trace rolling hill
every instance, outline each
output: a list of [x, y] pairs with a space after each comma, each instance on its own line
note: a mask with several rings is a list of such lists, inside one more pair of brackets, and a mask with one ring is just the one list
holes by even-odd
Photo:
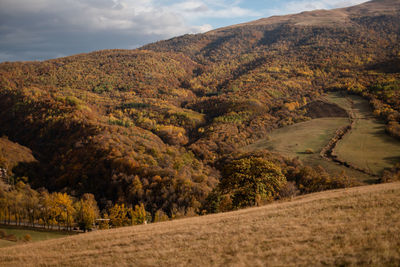
[[[22, 164], [12, 171], [18, 176], [26, 176], [34, 189], [44, 187], [51, 191], [62, 191], [78, 197], [87, 192], [93, 193], [102, 209], [116, 202], [131, 205], [143, 203], [152, 216], [158, 211], [163, 211], [171, 218], [202, 213], [208, 197], [218, 186], [225, 163], [231, 159], [243, 157], [239, 149], [270, 137], [275, 129], [311, 121], [310, 104], [320, 102], [326, 92], [337, 91], [360, 95], [372, 105], [373, 115], [382, 122], [382, 134], [400, 138], [400, 0], [376, 0], [354, 7], [332, 10], [320, 10], [293, 15], [269, 18], [215, 30], [204, 34], [187, 35], [147, 45], [137, 50], [106, 50], [40, 62], [8, 62], [0, 64], [0, 135], [31, 150], [36, 161]], [[284, 175], [303, 193], [353, 185], [361, 180], [378, 181], [379, 177], [358, 178], [358, 172], [347, 172], [346, 166], [335, 171], [322, 169], [314, 164], [264, 149], [261, 154], [251, 151], [247, 156], [256, 153], [277, 165]], [[397, 169], [390, 170], [385, 164], [385, 170], [379, 169], [376, 175], [396, 176]], [[399, 162], [398, 155], [384, 155], [394, 163]], [[315, 169], [305, 168], [305, 163]]]
[[348, 265], [366, 266], [397, 266], [400, 262], [399, 239], [400, 229], [399, 218], [400, 183], [385, 184], [322, 192], [296, 198], [290, 201], [231, 212], [159, 223], [94, 232], [0, 249], [0, 261], [2, 266], [103, 266], [107, 265], [134, 266], [219, 266], [223, 265], [246, 266], [326, 266]]

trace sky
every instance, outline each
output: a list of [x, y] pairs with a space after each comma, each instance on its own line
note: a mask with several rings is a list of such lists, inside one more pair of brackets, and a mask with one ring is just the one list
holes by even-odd
[[149, 43], [189, 33], [200, 33], [221, 27], [250, 21], [274, 15], [283, 15], [318, 9], [330, 9], [355, 5], [367, 0], [220, 0], [64, 0], [0, 0], [0, 62], [13, 61], [43, 60], [105, 49], [133, 49]]

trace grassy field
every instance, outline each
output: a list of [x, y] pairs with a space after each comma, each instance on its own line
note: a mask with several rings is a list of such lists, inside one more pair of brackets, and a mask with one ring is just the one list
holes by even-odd
[[[368, 181], [373, 180], [371, 176], [324, 159], [319, 154], [323, 147], [325, 147], [333, 136], [338, 128], [351, 124], [349, 118], [332, 117], [334, 118], [320, 118], [288, 126], [275, 130], [270, 134], [268, 139], [263, 139], [242, 149], [245, 151], [252, 151], [264, 149], [280, 153], [280, 154], [290, 158], [298, 157], [304, 164], [316, 166], [319, 165], [325, 168], [328, 172], [340, 174], [342, 172], [344, 172], [351, 177], [355, 177], [360, 181]], [[315, 153], [309, 154], [305, 153], [310, 149]]]
[[250, 151], [265, 148], [269, 150], [275, 151], [285, 156], [293, 158], [298, 156], [300, 160], [306, 161], [310, 158], [315, 158], [313, 154], [307, 154], [305, 153], [307, 149], [311, 149], [317, 158], [321, 150], [329, 141], [334, 135], [336, 130], [341, 127], [349, 124], [351, 122], [346, 118], [321, 118], [295, 124], [275, 130], [270, 134], [268, 140], [261, 140], [244, 148], [244, 150], [248, 150]]
[[261, 207], [246, 209], [239, 211], [138, 226], [101, 231], [0, 249], [0, 261], [3, 266], [102, 266], [106, 265], [121, 266], [208, 266], [224, 265], [245, 266], [312, 266], [331, 265], [398, 266], [400, 262], [400, 194], [400, 183], [392, 183], [316, 193], [296, 198], [291, 201], [275, 203]]
[[328, 97], [329, 100], [336, 103], [351, 112], [354, 118], [354, 122], [353, 127], [350, 133], [345, 135], [343, 139], [339, 141], [334, 151], [340, 160], [347, 162], [375, 174], [381, 174], [384, 169], [392, 167], [396, 163], [400, 161], [400, 142], [385, 133], [385, 124], [375, 119], [372, 115], [372, 111], [367, 101], [357, 96], [348, 96], [344, 98], [336, 94], [330, 94]]
[[[13, 234], [14, 235], [20, 240], [22, 240], [25, 235], [29, 234], [32, 238], [30, 242], [35, 242], [40, 241], [57, 238], [64, 237], [71, 234], [62, 232], [52, 231], [45, 231], [39, 230], [25, 229], [17, 228], [12, 226], [8, 226], [0, 225], [0, 231], [4, 231], [7, 235]], [[0, 247], [3, 247], [17, 245], [21, 244], [22, 241], [18, 242], [14, 242], [0, 239]]]
[[[338, 93], [331, 93], [324, 96], [324, 100], [329, 102], [334, 103], [343, 108], [350, 114], [354, 121], [352, 130], [343, 137], [337, 144], [333, 152], [341, 161], [376, 175], [381, 174], [384, 169], [392, 167], [394, 164], [400, 161], [400, 142], [386, 134], [384, 130], [385, 126], [383, 122], [379, 121], [374, 118], [370, 107], [368, 101], [358, 96], [346, 95]], [[264, 139], [243, 148], [244, 151], [251, 151], [265, 149], [277, 152], [285, 156], [292, 158], [297, 157], [307, 165], [320, 165], [326, 169], [329, 173], [340, 173], [344, 171], [348, 176], [355, 178], [359, 181], [368, 183], [377, 180], [374, 177], [353, 169], [335, 163], [321, 158], [319, 154], [321, 150], [329, 141], [333, 137], [336, 130], [341, 127], [350, 124], [350, 120], [346, 118], [335, 117], [331, 118], [319, 118], [304, 122], [288, 126], [275, 130], [270, 134], [268, 139]], [[315, 152], [310, 154], [304, 153], [308, 150]]]

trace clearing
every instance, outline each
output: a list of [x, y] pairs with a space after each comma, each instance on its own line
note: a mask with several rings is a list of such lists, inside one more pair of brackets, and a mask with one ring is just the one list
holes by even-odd
[[351, 131], [342, 138], [337, 144], [333, 153], [339, 160], [360, 168], [368, 172], [380, 176], [385, 168], [390, 168], [400, 161], [400, 142], [385, 133], [385, 126], [384, 122], [377, 120], [373, 115], [370, 107], [368, 101], [358, 96], [349, 95], [344, 98], [339, 93], [327, 95], [328, 100], [337, 104], [345, 109], [352, 115], [353, 123]]
[[130, 227], [94, 232], [0, 249], [0, 261], [3, 266], [103, 266], [107, 265], [120, 266], [217, 266], [225, 265], [246, 266], [309, 266], [332, 265], [398, 266], [400, 262], [400, 212], [400, 183], [392, 183], [321, 192], [299, 197], [289, 201], [231, 212]]
[[327, 118], [319, 118], [304, 122], [298, 123], [277, 129], [271, 132], [268, 139], [263, 139], [241, 149], [247, 152], [266, 149], [272, 151], [277, 152], [282, 155], [291, 158], [298, 158], [306, 165], [317, 166], [321, 166], [330, 173], [337, 174], [344, 172], [349, 176], [353, 177], [362, 182], [369, 182], [376, 179], [368, 175], [359, 171], [348, 168], [340, 164], [325, 159], [320, 156], [320, 152], [329, 142], [335, 135], [337, 129], [349, 125], [351, 121], [347, 118], [339, 117], [331, 117]]
[[[266, 149], [273, 151], [290, 158], [299, 158], [304, 164], [315, 166], [319, 165], [325, 168], [330, 173], [339, 174], [343, 172], [361, 182], [370, 183], [376, 181], [375, 175], [380, 175], [385, 168], [391, 168], [396, 163], [400, 161], [400, 142], [386, 134], [384, 130], [385, 124], [374, 117], [368, 101], [358, 96], [335, 93], [330, 93], [308, 105], [308, 115], [314, 119], [288, 126], [272, 131], [267, 139], [262, 139], [241, 149], [245, 151], [252, 151]], [[352, 169], [319, 156], [321, 151], [335, 135], [336, 131], [340, 128], [352, 124], [351, 130], [344, 135], [335, 145], [332, 154], [338, 160], [352, 166]], [[343, 110], [347, 111], [349, 117], [344, 117]]]

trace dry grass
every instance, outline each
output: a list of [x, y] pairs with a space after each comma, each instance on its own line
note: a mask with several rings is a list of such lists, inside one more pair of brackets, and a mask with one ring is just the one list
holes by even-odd
[[0, 265], [11, 266], [33, 265], [38, 266], [95, 266], [102, 265], [125, 266], [129, 265], [142, 266], [228, 265], [241, 266], [250, 265], [254, 266], [269, 265], [273, 266], [346, 265], [369, 265], [378, 266], [387, 265], [398, 266], [400, 262], [400, 182], [324, 192], [301, 197], [288, 202], [276, 203], [261, 207], [208, 216], [191, 218], [155, 224], [101, 231], [64, 238], [0, 249]]
[[351, 26], [352, 23], [348, 16], [363, 16], [372, 15], [379, 13], [387, 15], [394, 15], [400, 7], [400, 2], [397, 0], [377, 0], [375, 1], [369, 1], [365, 3], [351, 7], [327, 10], [320, 10], [308, 11], [297, 14], [286, 15], [282, 16], [275, 16], [264, 18], [249, 22], [239, 24], [217, 29], [209, 32], [209, 34], [213, 34], [217, 32], [238, 27], [245, 26], [266, 25], [283, 24], [283, 23], [295, 25], [320, 26], [329, 26], [333, 27], [344, 26]]

